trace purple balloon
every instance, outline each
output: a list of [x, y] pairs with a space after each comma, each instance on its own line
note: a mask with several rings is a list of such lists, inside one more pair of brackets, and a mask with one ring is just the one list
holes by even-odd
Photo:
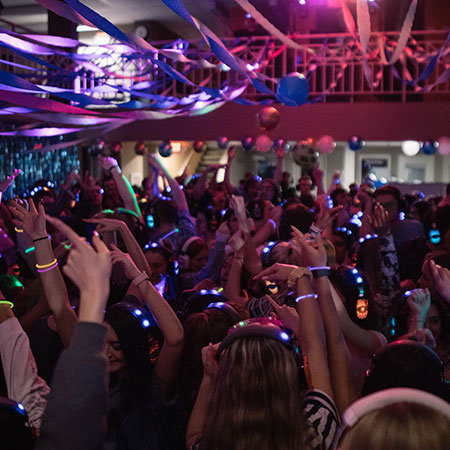
[[247, 151], [251, 150], [254, 146], [254, 139], [252, 136], [248, 135], [246, 136], [244, 136], [241, 141], [242, 147]]
[[349, 146], [350, 149], [354, 151], [358, 151], [362, 149], [365, 145], [365, 141], [360, 137], [355, 135], [355, 136], [350, 137], [348, 142]]
[[228, 145], [228, 138], [224, 136], [220, 136], [217, 140], [218, 145], [220, 149], [227, 149]]
[[309, 87], [307, 79], [301, 74], [297, 72], [286, 75], [280, 81], [277, 90], [277, 94], [280, 101], [287, 106], [298, 106], [303, 105], [306, 101], [308, 97], [309, 93]]

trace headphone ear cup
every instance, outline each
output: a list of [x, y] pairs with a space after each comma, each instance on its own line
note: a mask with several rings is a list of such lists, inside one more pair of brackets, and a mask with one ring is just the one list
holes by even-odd
[[188, 254], [187, 253], [183, 253], [182, 255], [183, 261], [183, 268], [184, 270], [188, 270], [190, 265], [190, 258]]

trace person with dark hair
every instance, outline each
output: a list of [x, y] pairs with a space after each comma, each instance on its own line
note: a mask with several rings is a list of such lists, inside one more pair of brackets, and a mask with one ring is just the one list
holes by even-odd
[[423, 224], [419, 221], [408, 219], [401, 220], [400, 213], [407, 213], [404, 209], [404, 203], [402, 199], [400, 191], [395, 187], [388, 184], [377, 189], [374, 194], [376, 201], [380, 203], [389, 215], [390, 228], [391, 228], [397, 250], [400, 252], [406, 242], [426, 237], [425, 236]]
[[306, 233], [310, 231], [309, 230], [314, 220], [314, 215], [309, 208], [302, 204], [296, 203], [287, 206], [285, 210], [283, 211], [279, 227], [280, 239], [284, 241], [289, 241], [291, 236], [292, 231], [291, 226], [298, 228], [302, 233]]

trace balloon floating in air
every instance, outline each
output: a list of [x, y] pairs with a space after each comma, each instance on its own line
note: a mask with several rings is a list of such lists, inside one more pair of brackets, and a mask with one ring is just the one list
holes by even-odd
[[443, 136], [439, 139], [438, 144], [439, 144], [438, 149], [438, 153], [443, 156], [450, 156], [450, 137], [444, 136]]
[[292, 156], [295, 162], [303, 168], [301, 169], [310, 170], [316, 168], [319, 160], [319, 154], [317, 148], [313, 139], [309, 139], [307, 140], [303, 140], [299, 142], [293, 147], [292, 152]]
[[205, 145], [204, 141], [201, 140], [197, 140], [193, 142], [193, 148], [196, 153], [202, 153], [205, 147]]
[[349, 148], [354, 151], [358, 151], [362, 149], [365, 146], [365, 142], [361, 137], [357, 136], [353, 136], [348, 139]]
[[251, 150], [254, 146], [254, 139], [252, 136], [248, 135], [246, 136], [244, 136], [241, 141], [242, 147], [247, 151]]
[[309, 91], [309, 87], [307, 79], [301, 73], [296, 72], [287, 75], [281, 79], [278, 85], [277, 92], [278, 97], [281, 102], [287, 106], [298, 106], [303, 105], [306, 101], [308, 97]]
[[224, 136], [220, 136], [217, 140], [218, 145], [220, 149], [227, 149], [228, 145], [228, 138]]
[[333, 137], [328, 135], [324, 135], [319, 139], [318, 144], [318, 149], [320, 153], [329, 154], [333, 153], [334, 150], [336, 146], [336, 143]]
[[135, 153], [138, 155], [144, 155], [146, 147], [144, 141], [138, 141], [135, 145]]
[[279, 125], [281, 120], [281, 116], [279, 112], [275, 107], [270, 106], [264, 108], [259, 112], [257, 116], [259, 125], [262, 130], [266, 131], [270, 131], [276, 129]]
[[159, 145], [159, 154], [163, 157], [168, 157], [172, 154], [172, 150], [171, 145], [169, 140], [164, 140], [166, 141], [162, 141]]
[[438, 142], [431, 140], [427, 140], [422, 143], [422, 149], [423, 153], [428, 154], [426, 155], [431, 155], [435, 154], [437, 149], [439, 145]]
[[268, 152], [272, 149], [272, 140], [266, 135], [261, 135], [256, 138], [255, 144], [256, 148], [258, 151], [263, 153]]

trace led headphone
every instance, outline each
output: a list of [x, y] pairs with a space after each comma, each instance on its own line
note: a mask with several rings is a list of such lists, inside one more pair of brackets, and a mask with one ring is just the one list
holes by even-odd
[[261, 255], [261, 259], [263, 267], [268, 267], [270, 264], [270, 254], [272, 250], [277, 244], [279, 242], [273, 241], [271, 241], [267, 243], [267, 244], [262, 250]]
[[219, 309], [226, 313], [234, 323], [240, 322], [241, 318], [241, 317], [233, 306], [225, 302], [213, 302], [208, 305], [205, 309], [205, 310], [212, 309]]
[[362, 320], [366, 319], [368, 315], [368, 301], [365, 297], [364, 281], [358, 269], [354, 268], [350, 270], [353, 276], [358, 290], [358, 295], [356, 303], [356, 317]]
[[6, 442], [2, 441], [2, 448], [9, 449], [16, 449], [20, 447], [21, 450], [31, 450], [34, 446], [36, 437], [34, 430], [29, 421], [29, 418], [23, 405], [11, 399], [4, 397], [0, 397], [0, 420], [1, 436], [8, 434], [9, 438], [8, 440], [10, 445]]
[[188, 270], [190, 265], [190, 258], [188, 254], [187, 255], [187, 251], [192, 243], [197, 240], [203, 240], [198, 236], [192, 236], [185, 241], [181, 249], [181, 253], [183, 257], [184, 260], [183, 269]]
[[148, 353], [151, 364], [155, 363], [161, 349], [163, 338], [157, 322], [150, 310], [147, 306], [142, 307], [128, 302], [120, 302], [107, 309], [111, 310], [115, 308], [120, 308], [129, 312], [138, 322], [144, 331], [148, 331], [147, 340]]
[[372, 412], [397, 403], [411, 403], [426, 406], [441, 413], [450, 419], [450, 406], [447, 402], [436, 396], [427, 392], [416, 389], [406, 388], [391, 388], [374, 393], [358, 400], [346, 409], [342, 417], [342, 422], [340, 428], [336, 434], [332, 448], [337, 450], [340, 441], [346, 430], [356, 425], [358, 421], [366, 415]]
[[231, 327], [227, 335], [220, 344], [216, 356], [218, 361], [223, 351], [236, 341], [244, 337], [264, 337], [278, 341], [289, 350], [293, 350], [296, 348], [293, 340], [283, 327], [279, 320], [268, 317], [257, 318], [240, 321]]
[[436, 227], [436, 223], [434, 223], [433, 222], [432, 227], [429, 232], [429, 239], [430, 243], [435, 244], [435, 245], [440, 243], [441, 241], [441, 236], [440, 232]]
[[375, 389], [371, 378], [376, 370], [376, 366], [378, 362], [393, 353], [394, 353], [400, 349], [404, 349], [414, 356], [414, 352], [422, 352], [426, 355], [427, 365], [431, 364], [433, 366], [440, 372], [440, 380], [442, 384], [442, 392], [444, 396], [448, 396], [449, 389], [448, 382], [444, 377], [444, 367], [442, 361], [435, 351], [426, 345], [416, 341], [410, 340], [396, 340], [382, 347], [373, 357], [370, 369], [366, 372], [363, 392], [369, 392]]

